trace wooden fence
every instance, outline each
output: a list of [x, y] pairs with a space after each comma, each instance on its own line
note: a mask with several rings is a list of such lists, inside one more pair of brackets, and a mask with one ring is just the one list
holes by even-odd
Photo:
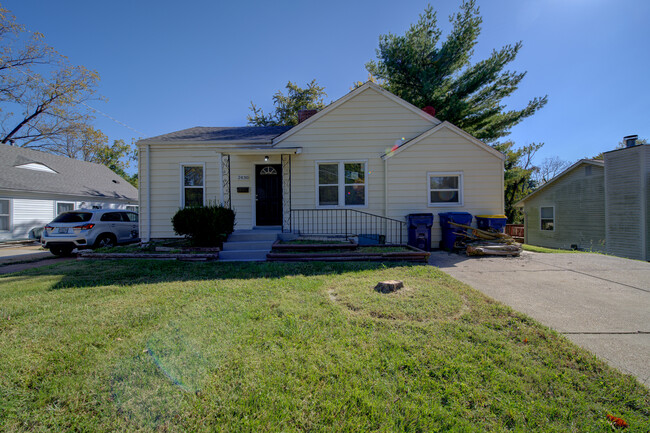
[[507, 224], [505, 228], [505, 233], [513, 237], [516, 241], [520, 242], [524, 242], [524, 225], [522, 224]]

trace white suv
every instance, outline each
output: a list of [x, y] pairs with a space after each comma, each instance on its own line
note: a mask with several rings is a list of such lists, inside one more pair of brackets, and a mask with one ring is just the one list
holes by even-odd
[[45, 226], [41, 238], [42, 247], [49, 249], [54, 255], [69, 255], [73, 249], [108, 247], [123, 243], [135, 242], [139, 240], [138, 213], [116, 209], [87, 210], [81, 209], [62, 213], [50, 223]]

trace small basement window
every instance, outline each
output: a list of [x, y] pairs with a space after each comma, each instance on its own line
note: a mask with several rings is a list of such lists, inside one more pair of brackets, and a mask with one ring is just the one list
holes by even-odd
[[554, 231], [554, 207], [540, 207], [540, 212], [541, 230]]
[[9, 231], [10, 213], [10, 199], [0, 199], [0, 231]]

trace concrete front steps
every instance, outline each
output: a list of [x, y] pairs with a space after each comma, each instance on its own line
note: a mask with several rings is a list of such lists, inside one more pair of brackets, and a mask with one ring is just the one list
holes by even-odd
[[277, 240], [281, 230], [273, 228], [255, 228], [251, 230], [236, 230], [229, 236], [227, 241], [223, 245], [223, 249], [219, 254], [219, 261], [266, 261], [266, 256], [270, 251], [273, 243]]

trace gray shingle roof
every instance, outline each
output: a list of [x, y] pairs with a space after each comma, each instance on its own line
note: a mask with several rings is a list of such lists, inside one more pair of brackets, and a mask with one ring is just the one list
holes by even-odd
[[[138, 201], [138, 191], [132, 185], [103, 165], [78, 160], [29, 149], [0, 144], [0, 190], [12, 190], [31, 191], [79, 196], [101, 200]], [[41, 163], [57, 173], [53, 173], [17, 167], [28, 163]]]
[[274, 126], [260, 127], [249, 126], [245, 127], [194, 127], [162, 135], [148, 138], [139, 141], [140, 143], [157, 142], [222, 142], [226, 143], [231, 142], [250, 142], [251, 144], [263, 142], [271, 142], [273, 138], [277, 137], [291, 128], [290, 126]]

